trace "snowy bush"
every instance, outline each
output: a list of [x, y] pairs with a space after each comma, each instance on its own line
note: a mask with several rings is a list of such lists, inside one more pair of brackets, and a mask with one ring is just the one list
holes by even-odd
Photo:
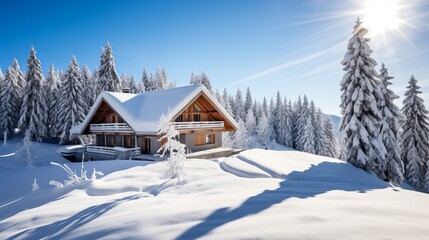
[[65, 164], [62, 165], [55, 162], [51, 162], [51, 165], [56, 166], [57, 166], [63, 169], [67, 174], [68, 179], [63, 181], [65, 183], [61, 183], [57, 181], [51, 180], [49, 184], [58, 188], [63, 188], [64, 186], [77, 185], [85, 182], [89, 180], [93, 180], [97, 178], [97, 176], [104, 176], [103, 172], [98, 171], [94, 168], [90, 179], [87, 176], [87, 172], [84, 167], [83, 161], [82, 160], [81, 170], [79, 175], [75, 172], [74, 172]]
[[186, 150], [185, 152], [186, 145], [181, 143], [177, 139], [179, 133], [174, 127], [173, 123], [169, 120], [162, 114], [160, 121], [161, 121], [161, 129], [160, 133], [164, 135], [158, 140], [161, 141], [166, 138], [166, 141], [157, 152], [162, 152], [161, 157], [163, 157], [168, 151], [169, 155], [167, 159], [169, 168], [166, 175], [172, 178], [177, 178], [179, 182], [185, 180], [186, 176], [184, 170], [185, 167], [184, 164], [186, 160]]

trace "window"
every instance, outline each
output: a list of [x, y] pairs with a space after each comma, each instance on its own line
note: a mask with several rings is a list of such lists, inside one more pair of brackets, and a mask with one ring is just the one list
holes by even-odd
[[195, 145], [199, 145], [214, 144], [215, 142], [215, 134], [196, 134], [194, 138], [194, 141]]
[[115, 120], [115, 116], [112, 116], [112, 123], [113, 123], [117, 122]]
[[193, 119], [194, 122], [198, 122], [201, 121], [201, 115], [199, 114], [194, 114]]
[[206, 144], [214, 144], [215, 142], [215, 134], [206, 134], [205, 143]]
[[183, 115], [179, 115], [176, 119], [175, 122], [183, 122]]

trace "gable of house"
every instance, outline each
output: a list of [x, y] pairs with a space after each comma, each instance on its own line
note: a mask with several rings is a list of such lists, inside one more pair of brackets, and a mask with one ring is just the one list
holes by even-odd
[[207, 119], [207, 121], [224, 121], [226, 131], [233, 131], [237, 129], [237, 124], [234, 120], [206, 88], [201, 85], [192, 85], [188, 86], [156, 91], [152, 91], [139, 94], [104, 92], [100, 94], [90, 111], [82, 123], [72, 128], [71, 133], [80, 135], [89, 133], [89, 126], [93, 123], [109, 123], [109, 121], [120, 123], [126, 123], [136, 134], [157, 134], [160, 129], [159, 121], [162, 114], [175, 120], [180, 116], [187, 118], [192, 114], [192, 118], [200, 112], [200, 119]]

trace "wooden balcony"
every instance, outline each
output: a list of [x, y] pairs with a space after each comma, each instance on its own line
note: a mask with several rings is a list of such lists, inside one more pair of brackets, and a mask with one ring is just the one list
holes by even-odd
[[199, 121], [197, 122], [174, 122], [174, 126], [176, 130], [196, 129], [205, 129], [220, 128], [224, 128], [224, 121]]
[[126, 123], [102, 123], [98, 124], [90, 124], [90, 132], [96, 133], [97, 132], [133, 132], [132, 128]]

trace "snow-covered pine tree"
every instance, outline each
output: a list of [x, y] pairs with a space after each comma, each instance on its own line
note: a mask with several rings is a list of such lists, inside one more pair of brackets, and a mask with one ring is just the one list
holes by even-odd
[[405, 176], [409, 183], [419, 190], [423, 190], [423, 182], [425, 177], [426, 165], [429, 159], [429, 141], [428, 137], [429, 127], [429, 123], [428, 110], [426, 110], [423, 99], [418, 95], [422, 93], [419, 89], [421, 88], [417, 84], [417, 80], [412, 76], [407, 87], [408, 90], [405, 93], [405, 98], [403, 101], [402, 113], [405, 118], [402, 125], [401, 140], [401, 157], [404, 163], [405, 169]]
[[273, 98], [271, 96], [269, 107], [267, 111], [267, 115], [269, 126], [270, 126], [272, 135], [271, 134], [270, 141], [275, 141], [277, 138], [277, 134], [275, 130], [275, 106]]
[[[98, 82], [99, 84], [98, 77], [98, 70], [99, 69], [95, 68], [92, 75], [92, 83], [91, 88], [92, 94], [92, 98], [91, 102], [94, 103], [98, 95]], [[60, 79], [61, 81], [61, 76]]]
[[105, 91], [120, 92], [121, 92], [122, 88], [121, 87], [121, 82], [119, 77], [116, 71], [115, 64], [115, 58], [114, 58], [112, 49], [109, 43], [109, 41], [106, 46], [102, 51], [102, 53], [100, 61], [100, 65], [98, 73], [99, 88], [99, 92]]
[[237, 125], [238, 123], [238, 128], [235, 132], [233, 136], [233, 145], [235, 148], [242, 149], [247, 149], [248, 147], [248, 135], [247, 130], [244, 121], [245, 120], [239, 119]]
[[230, 97], [226, 89], [227, 88], [224, 88], [222, 97], [222, 101], [224, 105], [223, 105], [226, 111], [233, 117], [234, 117], [233, 111], [231, 107], [230, 101], [229, 99]]
[[379, 132], [379, 123], [381, 119], [381, 114], [376, 102], [379, 102], [377, 73], [374, 68], [376, 61], [370, 57], [372, 51], [368, 44], [370, 39], [365, 37], [368, 31], [360, 25], [363, 23], [358, 19], [354, 27], [353, 35], [348, 43], [348, 49], [341, 63], [344, 67], [345, 74], [340, 84], [342, 93], [340, 106], [342, 115], [340, 124], [341, 140], [341, 158], [357, 167], [380, 176], [380, 165], [385, 155], [383, 144], [378, 138]]
[[204, 71], [202, 71], [199, 79], [200, 79], [201, 84], [202, 84], [212, 93], [213, 93], [212, 88], [212, 86], [210, 81], [208, 77]]
[[306, 120], [306, 122], [302, 135], [300, 139], [302, 147], [302, 151], [309, 153], [316, 154], [315, 145], [315, 140], [313, 124], [310, 116], [308, 116]]
[[234, 114], [235, 118], [236, 122], [237, 121], [240, 119], [245, 120], [246, 115], [245, 115], [243, 98], [240, 89], [237, 89], [236, 95], [235, 98], [233, 111], [235, 110]]
[[300, 115], [302, 108], [302, 103], [301, 96], [299, 96], [297, 101], [294, 104], [294, 106], [291, 112], [292, 114], [292, 132], [293, 144], [294, 142], [293, 147], [298, 150], [299, 142], [300, 124], [301, 126], [299, 119], [300, 121]]
[[131, 93], [135, 94], [139, 92], [139, 88], [136, 83], [133, 75], [129, 75], [131, 76], [128, 76], [128, 81], [129, 85], [128, 86], [130, 90], [130, 94]]
[[286, 98], [284, 98], [283, 107], [284, 116], [284, 121], [281, 128], [282, 136], [282, 137], [284, 140], [283, 144], [286, 146], [291, 147], [293, 147], [293, 141], [292, 130], [293, 124], [292, 126], [292, 121], [291, 104], [289, 100], [289, 105]]
[[388, 180], [397, 184], [401, 183], [403, 179], [404, 168], [402, 160], [400, 156], [400, 146], [399, 135], [400, 121], [402, 117], [400, 110], [394, 102], [394, 100], [399, 98], [389, 87], [392, 83], [389, 81], [394, 78], [388, 75], [388, 71], [383, 62], [380, 72], [379, 78], [381, 82], [380, 87], [380, 91], [383, 96], [384, 101], [380, 102], [382, 118], [380, 134], [384, 145], [386, 149], [386, 157], [382, 167], [383, 170], [387, 179]]
[[79, 66], [77, 61], [75, 57], [73, 56], [66, 73], [65, 78], [61, 86], [61, 95], [59, 117], [60, 127], [60, 144], [67, 144], [76, 143], [78, 139], [70, 133], [71, 127], [75, 125], [80, 123], [84, 119], [85, 105], [84, 100], [81, 96], [83, 95], [83, 86]]
[[280, 144], [285, 144], [284, 128], [285, 126], [284, 125], [286, 122], [284, 109], [282, 103], [282, 99], [279, 91], [277, 91], [276, 100], [275, 106], [273, 110], [273, 114], [274, 118], [273, 125], [276, 137], [276, 141]]
[[125, 89], [123, 88], [128, 89], [129, 84], [128, 79], [128, 77], [126, 73], [122, 73], [120, 77], [121, 84], [121, 88], [123, 89]]
[[154, 90], [158, 90], [167, 89], [169, 86], [168, 82], [168, 78], [166, 72], [164, 68], [159, 68], [158, 67], [157, 72], [155, 75], [154, 81], [152, 82], [154, 87]]
[[221, 95], [218, 89], [216, 89], [215, 94], [216, 99], [223, 107], [224, 105], [223, 100]]
[[91, 75], [89, 68], [85, 65], [82, 66], [81, 76], [83, 87], [83, 95], [85, 106], [85, 116], [89, 111], [94, 102], [93, 101], [94, 98], [92, 89], [93, 83], [92, 81], [93, 79]]
[[200, 76], [195, 75], [194, 71], [192, 71], [190, 79], [190, 82], [189, 83], [194, 85], [196, 84], [200, 84], [199, 77]]
[[248, 112], [252, 107], [253, 102], [252, 97], [252, 96], [249, 86], [246, 91], [246, 95], [244, 105], [245, 114], [248, 114]]
[[152, 91], [157, 89], [157, 80], [155, 75], [152, 71], [149, 75], [148, 85], [146, 89], [146, 91]]
[[260, 103], [255, 99], [252, 105], [252, 110], [254, 113], [256, 125], [257, 125], [261, 116], [262, 109]]
[[257, 131], [255, 117], [253, 113], [252, 109], [250, 109], [247, 114], [245, 121], [245, 123], [247, 130], [249, 136], [254, 136], [252, 135], [256, 134], [256, 129]]
[[9, 67], [4, 78], [0, 79], [0, 133], [3, 134], [3, 131], [6, 131], [8, 135], [14, 134], [14, 130], [17, 126], [17, 123], [19, 119], [19, 116], [21, 100], [19, 96], [21, 96], [21, 89], [18, 83], [18, 78], [17, 74], [13, 68]]
[[322, 118], [322, 112], [320, 108], [315, 112], [314, 123], [313, 121], [315, 140], [315, 151], [317, 155], [324, 156], [330, 156], [330, 145], [328, 137], [326, 136]]
[[337, 158], [338, 156], [338, 145], [334, 130], [334, 126], [331, 119], [330, 118], [326, 118], [324, 121], [324, 132], [327, 137], [328, 141], [328, 157]]
[[41, 141], [46, 135], [46, 120], [47, 108], [42, 87], [44, 81], [40, 62], [36, 56], [36, 51], [33, 46], [30, 51], [29, 58], [27, 64], [27, 68], [26, 83], [24, 89], [22, 105], [20, 113], [20, 118], [18, 124], [21, 131], [24, 132], [28, 130], [29, 138], [31, 140]]
[[263, 98], [262, 107], [263, 112], [266, 116], [268, 113], [268, 106], [266, 97]]
[[185, 169], [186, 153], [186, 145], [182, 143], [178, 140], [179, 132], [175, 129], [172, 121], [167, 119], [164, 115], [162, 115], [160, 121], [161, 128], [160, 132], [164, 135], [158, 140], [160, 141], [166, 138], [166, 141], [157, 152], [162, 152], [161, 156], [164, 156], [164, 154], [169, 153], [169, 155], [167, 159], [169, 168], [166, 175], [173, 179], [177, 179], [179, 183], [180, 182], [186, 179]]
[[17, 75], [17, 82], [20, 89], [21, 96], [20, 94], [19, 98], [22, 98], [22, 96], [26, 82], [25, 75], [21, 70], [20, 67], [18, 60], [16, 58], [13, 60], [12, 67]]
[[307, 95], [304, 95], [301, 107], [300, 106], [299, 112], [296, 119], [296, 138], [297, 140], [296, 145], [296, 149], [302, 151], [304, 151], [304, 145], [307, 141], [307, 137], [304, 132], [305, 131], [308, 124], [307, 122], [310, 117], [310, 123], [311, 121], [309, 105]]
[[258, 125], [257, 126], [257, 133], [258, 139], [261, 144], [261, 145], [265, 146], [269, 143], [271, 139], [273, 134], [271, 126], [269, 125], [269, 121], [265, 113], [262, 113], [262, 115]]
[[195, 75], [195, 73], [193, 72], [191, 73], [190, 84], [201, 84], [205, 86], [211, 93], [213, 93], [212, 88], [211, 82], [210, 81], [208, 77], [204, 71], [202, 71], [200, 75]]
[[47, 118], [46, 125], [47, 129], [48, 137], [55, 137], [59, 134], [58, 125], [58, 114], [59, 106], [58, 108], [60, 97], [60, 89], [61, 83], [59, 77], [59, 73], [55, 71], [54, 67], [55, 66], [51, 65], [48, 71], [48, 76], [47, 74], [45, 85], [46, 98], [47, 108], [48, 106], [47, 114]]
[[144, 67], [142, 75], [141, 82], [139, 84], [139, 93], [147, 91], [149, 84], [149, 79], [147, 73], [146, 67]]

